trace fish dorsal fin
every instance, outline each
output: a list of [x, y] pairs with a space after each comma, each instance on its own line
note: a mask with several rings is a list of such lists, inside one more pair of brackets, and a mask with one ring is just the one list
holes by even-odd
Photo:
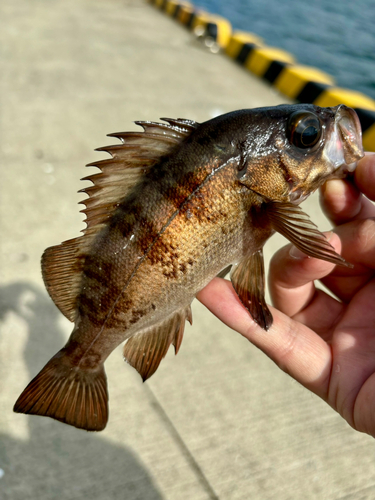
[[300, 207], [291, 203], [285, 202], [271, 202], [267, 204], [267, 213], [272, 225], [275, 230], [281, 234], [297, 247], [301, 251], [309, 256], [347, 267], [354, 267], [337, 253], [322, 233], [318, 230], [316, 225], [311, 221], [308, 215], [304, 213]]
[[138, 121], [134, 123], [143, 127], [144, 132], [122, 132], [109, 134], [110, 137], [115, 137], [121, 140], [122, 144], [99, 148], [96, 150], [108, 152], [111, 158], [91, 163], [87, 166], [97, 166], [102, 172], [87, 176], [83, 180], [90, 180], [94, 184], [87, 188], [81, 189], [90, 196], [82, 202], [85, 206], [84, 212], [86, 216], [86, 223], [88, 228], [106, 222], [112, 215], [118, 205], [135, 185], [162, 157], [172, 153], [185, 138], [199, 125], [195, 122], [182, 119], [163, 119], [169, 123], [145, 122]]
[[195, 122], [182, 119], [164, 119], [168, 123], [147, 122], [135, 122], [143, 127], [144, 132], [121, 132], [108, 135], [121, 139], [121, 144], [101, 148], [97, 150], [109, 152], [111, 158], [94, 162], [87, 165], [99, 167], [100, 172], [88, 176], [82, 179], [92, 181], [93, 185], [81, 190], [89, 196], [82, 202], [86, 207], [82, 211], [86, 216], [86, 228], [83, 236], [67, 241], [59, 245], [48, 248], [44, 253], [42, 259], [42, 271], [47, 290], [57, 306], [68, 319], [74, 321], [75, 317], [77, 297], [80, 291], [81, 275], [84, 265], [85, 257], [89, 252], [93, 239], [111, 217], [118, 206], [130, 191], [151, 168], [160, 161], [162, 157], [172, 153], [187, 136], [199, 125]]
[[166, 355], [170, 345], [173, 344], [175, 348], [175, 354], [178, 353], [182, 340], [186, 319], [192, 324], [191, 305], [175, 313], [165, 321], [154, 327], [137, 334], [129, 339], [124, 346], [124, 359], [139, 372], [144, 381], [153, 375], [157, 369], [161, 361]]
[[97, 232], [104, 224], [85, 230], [85, 235], [74, 239], [68, 240], [59, 245], [53, 246], [46, 249], [42, 256], [42, 275], [48, 292], [55, 304], [60, 310], [70, 321], [74, 322], [76, 318], [76, 303], [81, 287], [81, 274], [83, 270], [85, 259], [90, 250], [91, 243]]
[[262, 250], [259, 250], [252, 255], [245, 257], [240, 263], [233, 265], [230, 277], [234, 288], [242, 303], [250, 313], [255, 322], [261, 326], [264, 330], [268, 330], [271, 326], [273, 321], [272, 315], [265, 301], [265, 286], [264, 263]]

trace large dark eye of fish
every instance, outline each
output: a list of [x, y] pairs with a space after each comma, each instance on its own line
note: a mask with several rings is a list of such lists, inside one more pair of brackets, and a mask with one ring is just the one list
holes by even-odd
[[313, 147], [320, 139], [322, 130], [322, 125], [318, 117], [314, 113], [307, 111], [298, 111], [290, 115], [288, 122], [286, 131], [289, 142], [298, 148], [305, 149]]

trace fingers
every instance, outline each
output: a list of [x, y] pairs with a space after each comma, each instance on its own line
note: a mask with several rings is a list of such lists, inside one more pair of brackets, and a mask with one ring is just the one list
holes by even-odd
[[328, 397], [328, 402], [356, 429], [375, 436], [374, 400], [372, 396], [375, 389], [375, 351], [374, 336], [375, 314], [375, 278], [362, 287], [351, 301], [339, 322], [332, 343], [333, 366]]
[[307, 327], [291, 319], [275, 309], [271, 308], [274, 320], [273, 324], [268, 332], [261, 329], [252, 319], [249, 313], [243, 306], [229, 281], [215, 278], [198, 294], [197, 298], [222, 321], [231, 328], [237, 331], [263, 351], [267, 355], [282, 369], [293, 377], [303, 385], [325, 399], [327, 395], [331, 364], [331, 350], [324, 340]]
[[357, 188], [366, 196], [371, 200], [375, 202], [375, 153], [369, 153], [362, 159], [361, 159], [355, 172], [355, 176], [354, 177]]
[[[355, 266], [351, 269], [333, 265], [324, 261], [310, 258], [301, 253], [295, 253], [296, 249], [290, 245], [283, 248], [274, 255], [270, 263], [269, 280], [269, 288], [273, 303], [279, 310], [310, 327], [320, 334], [326, 330], [330, 329], [342, 311], [343, 305], [325, 294], [316, 290], [314, 280], [319, 280], [342, 301], [346, 303], [362, 288], [375, 273], [375, 219], [365, 219], [356, 221], [337, 227], [331, 237], [330, 242], [335, 248], [346, 260]], [[325, 312], [317, 315], [317, 310]]]
[[375, 274], [375, 219], [365, 219], [363, 220], [358, 220], [337, 227], [335, 231], [341, 240], [342, 248], [341, 254], [346, 260], [354, 265], [353, 269], [342, 268], [336, 267], [333, 272], [322, 279], [322, 282], [341, 300], [348, 303], [352, 298]]
[[[323, 210], [327, 217], [336, 225], [355, 219], [362, 219], [375, 216], [375, 206], [368, 200], [375, 200], [375, 154], [368, 154], [359, 162], [353, 178], [345, 180], [336, 179], [327, 181], [321, 190], [321, 197], [320, 199]], [[361, 192], [365, 194], [369, 199], [363, 196]]]
[[[277, 252], [273, 257], [270, 264], [269, 279], [269, 289], [274, 306], [281, 311], [291, 317], [295, 317], [299, 313], [305, 309], [313, 300], [318, 302], [317, 306], [322, 306], [326, 303], [324, 307], [325, 314], [321, 317], [316, 317], [313, 310], [301, 317], [299, 319], [312, 328], [324, 329], [333, 324], [341, 310], [341, 305], [333, 299], [325, 294], [319, 293], [315, 290], [314, 280], [320, 279], [327, 275], [334, 269], [335, 265], [324, 261], [309, 257], [302, 253], [297, 251], [294, 246], [288, 245]], [[340, 253], [340, 239], [334, 234], [330, 232], [330, 242], [335, 248], [338, 253]]]

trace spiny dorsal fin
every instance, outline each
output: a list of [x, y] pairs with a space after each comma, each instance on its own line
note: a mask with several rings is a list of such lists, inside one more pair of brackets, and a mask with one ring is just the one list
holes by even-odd
[[171, 153], [199, 124], [192, 121], [181, 119], [164, 119], [169, 123], [143, 122], [135, 122], [143, 127], [144, 132], [122, 132], [109, 135], [119, 138], [122, 144], [99, 148], [98, 151], [105, 151], [111, 154], [111, 158], [94, 162], [87, 166], [97, 166], [101, 171], [82, 179], [91, 181], [94, 185], [80, 190], [90, 196], [83, 201], [87, 227], [84, 231], [84, 235], [49, 248], [44, 253], [42, 259], [42, 271], [47, 290], [57, 306], [68, 319], [74, 321], [75, 317], [77, 296], [80, 290], [81, 276], [84, 265], [85, 257], [89, 251], [93, 240], [97, 234], [112, 215], [120, 203], [148, 170], [156, 164], [162, 157]]
[[192, 324], [191, 305], [179, 311], [157, 326], [137, 334], [129, 339], [124, 346], [124, 359], [139, 372], [142, 377], [143, 381], [149, 378], [157, 369], [161, 361], [166, 355], [170, 345], [173, 344], [175, 348], [175, 354], [178, 353], [182, 341], [186, 319]]
[[144, 132], [122, 132], [109, 134], [109, 136], [119, 138], [122, 144], [99, 148], [96, 150], [108, 152], [113, 158], [91, 163], [87, 166], [96, 166], [102, 171], [86, 177], [83, 180], [90, 180], [94, 185], [81, 190], [90, 196], [82, 202], [87, 207], [82, 211], [85, 213], [87, 226], [91, 227], [104, 222], [111, 217], [118, 205], [146, 172], [158, 162], [160, 158], [169, 154], [199, 125], [195, 122], [182, 119], [163, 119], [169, 123], [145, 122], [135, 122], [143, 127]]

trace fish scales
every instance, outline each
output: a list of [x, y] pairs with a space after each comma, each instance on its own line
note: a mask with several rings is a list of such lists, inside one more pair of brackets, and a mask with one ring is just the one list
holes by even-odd
[[231, 278], [234, 289], [254, 320], [266, 331], [272, 326], [272, 316], [264, 299], [264, 276], [262, 247], [273, 232], [278, 231], [309, 255], [342, 265], [349, 265], [335, 251], [297, 205], [329, 178], [342, 177], [355, 168], [355, 162], [363, 155], [359, 122], [354, 111], [344, 106], [323, 109], [309, 104], [236, 111], [201, 124], [186, 120], [164, 119], [168, 123], [139, 122], [145, 132], [112, 134], [122, 140], [123, 144], [99, 149], [110, 152], [112, 159], [95, 163], [102, 171], [88, 178], [95, 185], [84, 190], [90, 195], [86, 201], [87, 229], [83, 236], [46, 250], [42, 260], [43, 275], [48, 291], [58, 307], [75, 325], [69, 341], [29, 384], [16, 403], [14, 411], [48, 416], [77, 427], [89, 430], [102, 430], [108, 419], [106, 379], [103, 364], [112, 350], [125, 340], [124, 358], [138, 370], [144, 380], [154, 373], [172, 343], [177, 351], [181, 345], [185, 320], [191, 321], [190, 305], [196, 294], [214, 277], [232, 265]]
[[[152, 197], [152, 203], [137, 208], [137, 222], [127, 229], [125, 236], [127, 243], [123, 246], [122, 225], [123, 218], [119, 218], [119, 229], [114, 222], [105, 233], [101, 235], [97, 244], [104, 258], [109, 256], [113, 262], [108, 263], [98, 259], [84, 271], [84, 288], [94, 291], [87, 304], [87, 292], [83, 295], [80, 304], [82, 308], [81, 316], [87, 314], [93, 323], [111, 328], [122, 327], [128, 338], [135, 331], [148, 326], [154, 322], [174, 312], [177, 303], [189, 304], [195, 295], [197, 287], [202, 287], [216, 274], [228, 263], [239, 259], [246, 253], [254, 251], [254, 238], [251, 238], [248, 226], [251, 222], [247, 220], [256, 195], [249, 190], [245, 198], [237, 178], [237, 165], [233, 162], [215, 172], [215, 166], [210, 167], [210, 173], [200, 179], [201, 184], [193, 187], [184, 203], [169, 196], [165, 202], [164, 193], [158, 193]], [[107, 352], [102, 351], [103, 361], [116, 345], [110, 345]], [[98, 317], [97, 312], [102, 306], [106, 316]], [[114, 268], [120, 276], [112, 276], [108, 268]], [[111, 312], [111, 306], [116, 302], [115, 308]], [[160, 203], [154, 203], [158, 195]], [[160, 295], [160, 289], [164, 289], [164, 294]], [[206, 250], [210, 245], [210, 255]], [[116, 283], [116, 287], [112, 287], [111, 282]], [[151, 183], [150, 190], [156, 187]]]

